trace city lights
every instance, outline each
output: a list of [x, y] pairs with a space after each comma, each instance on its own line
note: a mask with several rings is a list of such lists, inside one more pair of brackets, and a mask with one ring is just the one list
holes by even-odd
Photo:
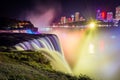
[[89, 28], [91, 29], [95, 29], [96, 25], [97, 27], [96, 21], [91, 21], [88, 25]]

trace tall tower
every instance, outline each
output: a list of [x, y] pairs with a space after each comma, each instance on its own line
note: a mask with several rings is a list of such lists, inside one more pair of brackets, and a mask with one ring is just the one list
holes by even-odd
[[112, 20], [113, 22], [113, 12], [107, 12], [107, 21], [111, 22]]
[[116, 11], [115, 18], [116, 20], [120, 20], [120, 6], [118, 6], [117, 8], [116, 6]]
[[101, 18], [101, 11], [99, 10], [97, 10], [96, 17], [97, 20], [100, 20]]
[[81, 13], [77, 12], [75, 14], [75, 21], [79, 21], [80, 19], [80, 14]]
[[63, 24], [67, 23], [67, 21], [66, 16], [62, 17], [61, 18], [61, 24]]
[[74, 22], [75, 17], [76, 16], [72, 15], [71, 14], [72, 22]]

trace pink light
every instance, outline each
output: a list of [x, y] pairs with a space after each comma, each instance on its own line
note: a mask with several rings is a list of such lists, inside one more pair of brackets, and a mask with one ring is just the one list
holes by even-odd
[[59, 37], [63, 50], [66, 60], [71, 64], [74, 64], [77, 59], [78, 55], [79, 55], [78, 50], [79, 52], [79, 47], [82, 42], [82, 38], [84, 37], [85, 30], [79, 31], [80, 30], [76, 31], [74, 31], [70, 30], [72, 31], [67, 30], [63, 30], [59, 29], [57, 30], [53, 30], [53, 32], [52, 33], [57, 35]]
[[100, 51], [103, 52], [105, 48], [105, 44], [103, 40], [101, 40], [99, 44], [100, 48]]

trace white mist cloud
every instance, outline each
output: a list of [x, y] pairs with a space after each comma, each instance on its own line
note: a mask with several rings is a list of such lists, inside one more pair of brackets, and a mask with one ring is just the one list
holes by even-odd
[[39, 28], [40, 29], [42, 27], [46, 27], [50, 26], [50, 25], [59, 14], [60, 14], [61, 10], [61, 6], [59, 2], [54, 0], [49, 1], [47, 0], [42, 2], [40, 1], [34, 0], [36, 1], [33, 1], [32, 7], [22, 12], [21, 17], [24, 18], [25, 18], [25, 20], [31, 21], [31, 22], [34, 26]]
[[35, 27], [39, 27], [37, 28], [44, 27], [48, 27], [53, 20], [56, 14], [55, 15], [55, 10], [54, 9], [50, 9], [46, 11], [42, 14], [37, 14], [32, 12], [28, 15], [27, 19], [31, 21]]

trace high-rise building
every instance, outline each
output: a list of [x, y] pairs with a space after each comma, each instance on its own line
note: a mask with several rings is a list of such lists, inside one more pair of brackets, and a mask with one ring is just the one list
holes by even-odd
[[67, 18], [67, 23], [69, 23], [73, 22], [71, 17], [69, 18]]
[[120, 20], [120, 6], [118, 6], [117, 8], [116, 6], [116, 11], [115, 18], [116, 20]]
[[81, 13], [77, 12], [75, 14], [75, 21], [79, 21], [80, 19], [80, 14]]
[[75, 17], [76, 16], [72, 15], [71, 14], [72, 22], [74, 22], [75, 18]]
[[96, 17], [97, 20], [100, 20], [101, 18], [101, 11], [99, 10], [97, 10]]
[[80, 20], [81, 21], [85, 21], [85, 20], [81, 15]]
[[107, 21], [111, 22], [112, 20], [113, 22], [113, 12], [107, 12]]
[[105, 11], [102, 11], [101, 14], [101, 18], [102, 20], [106, 20], [107, 14]]
[[64, 22], [64, 21], [63, 17], [61, 17], [60, 22], [62, 25]]
[[97, 10], [96, 19], [98, 20], [102, 20], [102, 21], [106, 20], [107, 15], [105, 11], [103, 11]]
[[62, 17], [61, 18], [61, 24], [63, 24], [67, 23], [67, 21], [66, 16]]

